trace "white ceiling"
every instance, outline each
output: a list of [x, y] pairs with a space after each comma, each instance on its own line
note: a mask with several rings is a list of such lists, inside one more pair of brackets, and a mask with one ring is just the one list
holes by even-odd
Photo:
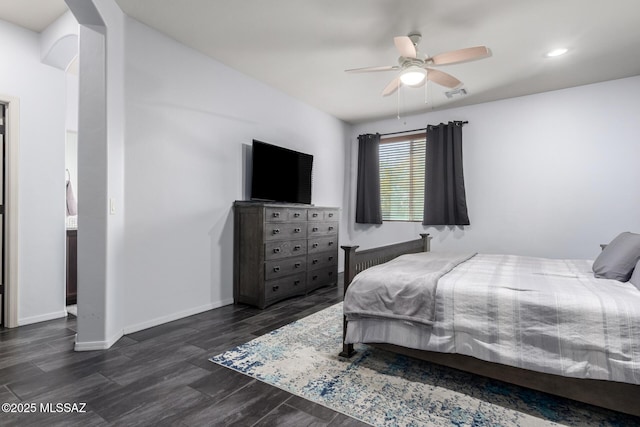
[[0, 0], [0, 19], [13, 23], [36, 32], [41, 32], [53, 22], [68, 10], [68, 8], [64, 0]]
[[[640, 1], [636, 0], [455, 0], [260, 0], [224, 1], [201, 0], [116, 0], [125, 13], [191, 47], [239, 71], [348, 122], [395, 116], [399, 109], [402, 114], [478, 103], [631, 76], [640, 75]], [[396, 95], [384, 98], [380, 94], [386, 83], [395, 77], [393, 72], [358, 74], [346, 74], [345, 69], [369, 66], [396, 65], [398, 54], [393, 45], [393, 37], [406, 34], [417, 30], [424, 36], [418, 50], [429, 55], [476, 45], [486, 45], [492, 50], [492, 57], [478, 61], [439, 67], [464, 82], [468, 95], [449, 99], [444, 94], [445, 88], [429, 83], [425, 102], [425, 90], [405, 88]], [[43, 3], [31, 15], [43, 13], [54, 0], [0, 0], [0, 17], [5, 17], [6, 4]], [[545, 52], [560, 46], [569, 47], [569, 53], [559, 58], [544, 58]]]

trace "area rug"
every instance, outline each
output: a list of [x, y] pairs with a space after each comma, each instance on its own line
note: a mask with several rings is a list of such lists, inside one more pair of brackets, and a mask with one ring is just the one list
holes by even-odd
[[209, 359], [212, 361], [374, 426], [545, 426], [559, 425], [580, 426], [638, 426], [640, 419], [478, 376], [363, 345], [357, 346], [358, 354], [349, 360], [340, 358], [342, 327], [342, 303], [330, 307]]

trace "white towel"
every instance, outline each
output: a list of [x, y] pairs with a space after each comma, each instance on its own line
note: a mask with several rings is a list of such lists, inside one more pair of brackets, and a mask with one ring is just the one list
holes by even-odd
[[77, 215], [77, 204], [76, 200], [70, 180], [68, 180], [66, 184], [66, 200], [67, 212], [67, 216]]

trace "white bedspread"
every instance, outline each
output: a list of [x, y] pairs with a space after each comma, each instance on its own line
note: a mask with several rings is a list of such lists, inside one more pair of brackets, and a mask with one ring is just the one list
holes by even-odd
[[356, 275], [349, 287], [344, 299], [344, 312], [348, 319], [352, 320], [358, 317], [373, 317], [403, 320], [430, 325], [435, 321], [436, 293], [439, 279], [458, 265], [475, 255], [475, 253], [420, 252], [411, 254], [402, 255], [386, 263], [369, 268]]
[[631, 284], [593, 277], [590, 260], [559, 260], [507, 255], [484, 255], [480, 254], [459, 265], [441, 278], [437, 286], [435, 323], [431, 326], [404, 321], [369, 318], [349, 321], [347, 342], [385, 342], [420, 349], [465, 354], [485, 360], [537, 371], [579, 378], [601, 379], [640, 384], [640, 291]]

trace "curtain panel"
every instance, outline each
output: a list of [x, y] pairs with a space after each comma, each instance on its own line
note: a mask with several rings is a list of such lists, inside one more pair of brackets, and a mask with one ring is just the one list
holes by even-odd
[[367, 134], [359, 136], [357, 186], [356, 215], [356, 223], [371, 224], [382, 224], [382, 217], [380, 195], [379, 151], [380, 138], [380, 134]]
[[425, 179], [425, 191], [423, 225], [470, 225], [467, 209], [463, 170], [462, 141], [462, 122], [450, 122], [446, 124], [432, 125], [427, 126], [427, 133]]

